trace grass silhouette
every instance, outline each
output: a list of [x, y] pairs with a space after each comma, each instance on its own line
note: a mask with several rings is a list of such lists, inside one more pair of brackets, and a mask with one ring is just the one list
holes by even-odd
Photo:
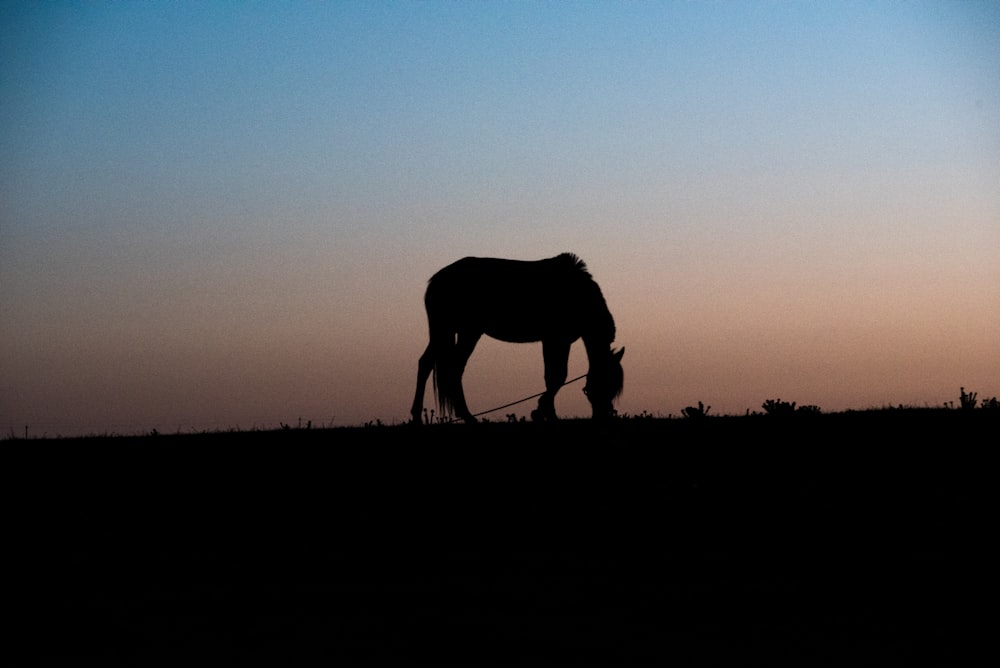
[[858, 410], [782, 420], [766, 414], [668, 419], [644, 415], [596, 425], [589, 419], [537, 423], [503, 420], [489, 423], [316, 428], [131, 437], [6, 441], [1, 451], [11, 509], [5, 549], [29, 595], [7, 600], [13, 609], [43, 611], [20, 619], [48, 639], [22, 648], [38, 664], [88, 660], [125, 663], [304, 661], [486, 665], [539, 662], [599, 665], [775, 663], [842, 664], [859, 658], [881, 665], [916, 661], [958, 665], [985, 623], [974, 602], [994, 565], [987, 563], [993, 484], [983, 442], [1000, 422], [998, 411], [933, 409]]

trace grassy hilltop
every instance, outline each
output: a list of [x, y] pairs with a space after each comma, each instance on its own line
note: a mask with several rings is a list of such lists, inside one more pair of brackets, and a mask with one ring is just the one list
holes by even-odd
[[868, 411], [833, 414], [620, 420], [598, 426], [590, 421], [311, 429], [128, 438], [7, 441], [2, 448], [12, 520], [8, 546], [27, 585], [25, 624], [46, 637], [29, 648], [40, 665], [87, 659], [135, 665], [247, 663], [264, 660], [482, 665], [539, 664], [608, 665], [878, 664], [923, 661], [957, 665], [986, 627], [975, 604], [991, 570], [992, 458], [998, 422], [995, 412], [933, 409]]

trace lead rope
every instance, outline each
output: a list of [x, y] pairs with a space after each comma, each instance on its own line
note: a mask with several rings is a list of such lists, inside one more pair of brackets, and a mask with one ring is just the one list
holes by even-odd
[[[473, 417], [477, 417], [519, 404], [541, 396], [546, 393], [544, 391], [507, 404], [474, 414]], [[587, 377], [587, 373], [565, 382], [559, 387], [562, 387], [571, 384]], [[459, 421], [462, 418], [449, 418], [448, 423]]]

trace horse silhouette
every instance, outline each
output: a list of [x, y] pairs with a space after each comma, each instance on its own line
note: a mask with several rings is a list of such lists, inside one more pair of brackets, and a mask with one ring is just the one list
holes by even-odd
[[601, 291], [582, 260], [569, 252], [554, 257], [535, 261], [466, 257], [441, 269], [429, 280], [424, 299], [428, 321], [430, 342], [419, 360], [416, 390], [411, 412], [413, 422], [419, 425], [427, 379], [433, 370], [439, 412], [443, 415], [455, 415], [467, 422], [476, 422], [467, 405], [462, 384], [462, 377], [468, 360], [483, 333], [500, 341], [519, 343], [541, 341], [544, 365], [545, 390], [532, 414], [533, 420], [553, 420], [557, 418], [554, 407], [554, 397], [566, 380], [570, 347], [578, 339], [583, 338], [589, 365], [585, 391], [595, 419], [606, 418], [614, 414], [613, 403], [623, 389], [622, 350], [613, 350], [611, 344], [615, 338], [615, 324]]

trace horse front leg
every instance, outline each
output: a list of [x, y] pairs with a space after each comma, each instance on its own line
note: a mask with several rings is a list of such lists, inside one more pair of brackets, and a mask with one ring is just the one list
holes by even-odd
[[531, 414], [532, 421], [558, 420], [554, 407], [554, 399], [556, 394], [566, 381], [571, 342], [561, 341], [544, 340], [542, 342], [546, 391], [540, 397], [537, 408]]

